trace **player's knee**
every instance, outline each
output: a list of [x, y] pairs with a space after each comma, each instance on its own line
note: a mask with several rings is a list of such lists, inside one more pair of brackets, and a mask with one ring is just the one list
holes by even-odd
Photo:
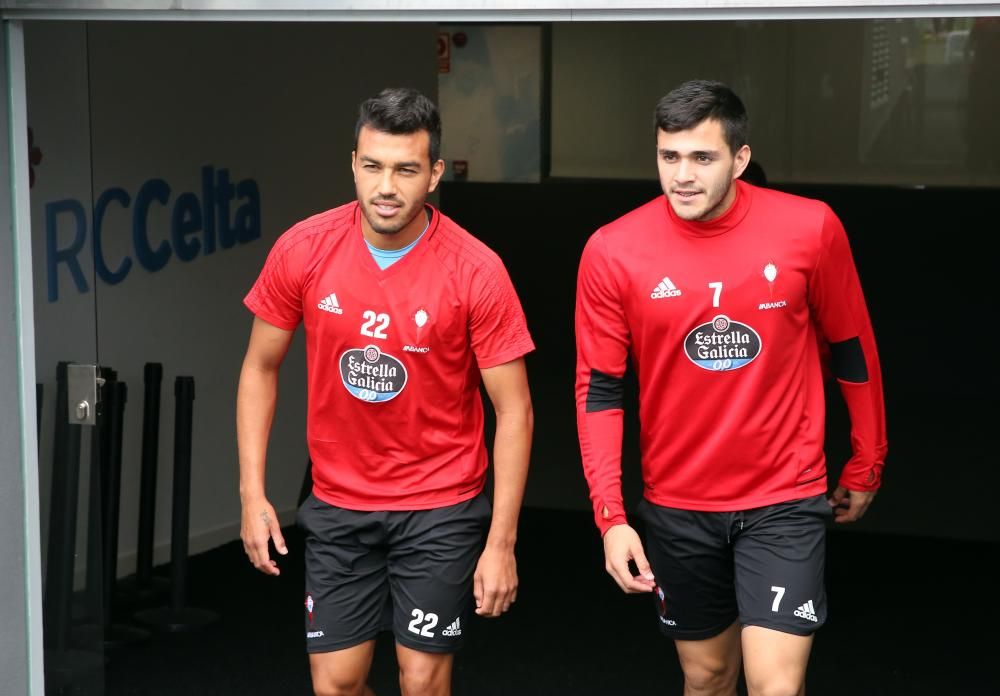
[[315, 696], [364, 696], [366, 687], [365, 678], [348, 675], [340, 675], [328, 672], [320, 675], [313, 673], [313, 688]]
[[400, 688], [403, 696], [439, 696], [448, 693], [448, 672], [439, 665], [429, 662], [420, 662], [401, 666], [399, 676]]
[[764, 677], [747, 677], [748, 696], [801, 696], [804, 686], [800, 678], [790, 675], [777, 674]]
[[686, 661], [683, 666], [686, 687], [688, 692], [696, 694], [703, 693], [707, 694], [724, 693], [734, 688], [738, 679], [738, 664], [724, 659], [706, 659], [695, 661]]

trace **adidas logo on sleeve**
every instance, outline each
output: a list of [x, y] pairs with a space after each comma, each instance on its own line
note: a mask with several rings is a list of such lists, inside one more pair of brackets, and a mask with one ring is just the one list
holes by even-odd
[[452, 637], [456, 637], [461, 635], [462, 633], [460, 622], [460, 618], [457, 618], [456, 620], [441, 632], [443, 636]]
[[343, 309], [340, 307], [335, 293], [331, 293], [316, 306], [321, 310], [332, 313], [339, 314], [343, 314]]

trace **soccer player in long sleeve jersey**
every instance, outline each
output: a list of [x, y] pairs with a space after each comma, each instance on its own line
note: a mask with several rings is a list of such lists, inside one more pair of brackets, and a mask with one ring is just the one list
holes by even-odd
[[[828, 205], [736, 181], [750, 157], [743, 104], [724, 84], [695, 81], [668, 94], [657, 107], [657, 161], [664, 194], [597, 231], [587, 243], [580, 262], [576, 307], [577, 352], [576, 404], [582, 460], [611, 575], [627, 592], [653, 592], [662, 630], [675, 640], [689, 689], [698, 693], [734, 694], [742, 654], [750, 693], [797, 693], [803, 686], [812, 633], [825, 621], [824, 561], [825, 523], [832, 511], [840, 523], [861, 518], [879, 485], [887, 446], [878, 355], [864, 297], [843, 226]], [[643, 497], [638, 510], [648, 526], [645, 547], [628, 523], [621, 492], [622, 380], [630, 358], [638, 378]], [[852, 452], [828, 501], [824, 450], [824, 383], [817, 334], [830, 346], [831, 368], [850, 413]], [[627, 562], [634, 561], [640, 574], [633, 576]]]

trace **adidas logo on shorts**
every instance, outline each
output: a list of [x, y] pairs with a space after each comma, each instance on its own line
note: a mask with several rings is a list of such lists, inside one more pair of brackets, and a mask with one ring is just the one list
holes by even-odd
[[809, 620], [813, 622], [818, 622], [813, 603], [813, 600], [809, 600], [793, 612], [795, 616]]
[[455, 637], [460, 636], [462, 632], [460, 624], [460, 617], [451, 624], [441, 632], [443, 636], [451, 637]]

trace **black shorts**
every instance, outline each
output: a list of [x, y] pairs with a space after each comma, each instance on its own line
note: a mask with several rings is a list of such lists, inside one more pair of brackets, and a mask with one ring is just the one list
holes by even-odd
[[826, 621], [827, 605], [824, 580], [826, 524], [833, 514], [823, 494], [815, 497], [738, 512], [708, 512], [673, 509], [640, 500], [638, 511], [646, 526], [646, 553], [657, 582], [654, 599], [662, 632], [673, 639], [700, 640], [718, 635], [738, 619], [742, 625], [760, 626], [796, 635], [810, 635]]
[[297, 521], [305, 533], [305, 623], [307, 651], [312, 653], [329, 652], [354, 646], [374, 638], [382, 630], [392, 630], [398, 643], [418, 651], [441, 653], [453, 652], [461, 646], [473, 606], [473, 574], [482, 550], [492, 511], [486, 496], [481, 494], [463, 503], [431, 510], [365, 512], [334, 507], [311, 495], [299, 509]]

